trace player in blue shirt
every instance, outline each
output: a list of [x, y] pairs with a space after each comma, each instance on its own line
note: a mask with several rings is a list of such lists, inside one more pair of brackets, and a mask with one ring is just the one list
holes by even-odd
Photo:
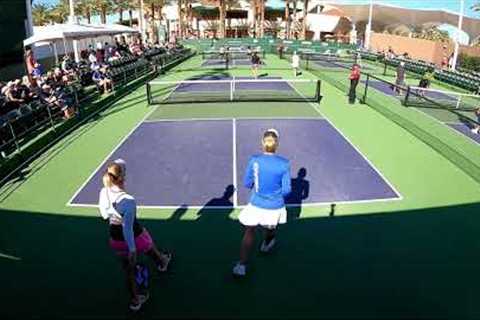
[[245, 226], [245, 231], [240, 250], [240, 260], [233, 269], [234, 276], [245, 276], [246, 272], [246, 264], [250, 252], [255, 240], [256, 226], [262, 226], [265, 230], [265, 238], [261, 245], [260, 251], [267, 254], [273, 247], [275, 243], [275, 232], [277, 225], [286, 223], [286, 218], [287, 214], [284, 199], [291, 191], [290, 162], [286, 159], [275, 154], [278, 147], [279, 135], [275, 129], [269, 129], [264, 133], [262, 141], [264, 154], [255, 155], [250, 158], [246, 170], [244, 181], [244, 186], [252, 190], [249, 204], [242, 211], [239, 216], [240, 223]]

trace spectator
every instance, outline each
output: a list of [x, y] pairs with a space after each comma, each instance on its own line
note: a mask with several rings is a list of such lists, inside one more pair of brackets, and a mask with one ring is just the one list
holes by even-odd
[[71, 60], [69, 56], [70, 55], [65, 55], [63, 58], [61, 65], [61, 69], [65, 72], [68, 73], [73, 71], [73, 65]]
[[25, 62], [27, 70], [29, 75], [31, 75], [34, 69], [34, 67], [36, 63], [33, 52], [30, 46], [28, 46], [26, 47], [25, 56]]
[[33, 68], [32, 73], [31, 75], [35, 78], [36, 77], [41, 77], [44, 72], [43, 68], [39, 63], [35, 63]]
[[103, 93], [105, 93], [113, 91], [113, 84], [112, 80], [107, 77], [106, 74], [106, 69], [104, 68], [96, 67], [93, 72], [92, 79], [96, 84], [98, 89], [103, 89]]
[[91, 69], [93, 69], [95, 65], [97, 65], [98, 62], [95, 51], [93, 50], [91, 50], [88, 57], [88, 60], [90, 64]]
[[100, 64], [104, 63], [105, 59], [105, 50], [100, 42], [97, 43], [97, 48], [95, 53], [97, 62]]
[[55, 109], [56, 108], [60, 109], [64, 114], [63, 119], [70, 119], [74, 114], [74, 109], [71, 105], [65, 94], [61, 89], [57, 90], [53, 90], [50, 85], [47, 84], [42, 87], [41, 101], [45, 103], [51, 107]]

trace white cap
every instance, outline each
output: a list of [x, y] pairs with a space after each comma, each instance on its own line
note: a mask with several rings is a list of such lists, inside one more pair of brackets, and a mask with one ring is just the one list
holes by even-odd
[[126, 161], [120, 158], [117, 159], [113, 161], [113, 162], [119, 165], [120, 166], [121, 166], [124, 176], [126, 173]]
[[270, 132], [276, 135], [277, 138], [279, 138], [279, 134], [277, 130], [273, 128], [269, 128], [271, 129], [267, 129], [265, 133], [269, 133]]

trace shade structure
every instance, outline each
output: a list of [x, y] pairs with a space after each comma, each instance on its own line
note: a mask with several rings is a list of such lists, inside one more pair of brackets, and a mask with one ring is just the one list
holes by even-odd
[[120, 25], [104, 25], [82, 24], [55, 24], [46, 26], [34, 27], [34, 35], [24, 41], [24, 46], [32, 45], [32, 44], [40, 42], [53, 42], [59, 40], [77, 40], [102, 36], [109, 36], [127, 33], [138, 33], [138, 30], [128, 27]]

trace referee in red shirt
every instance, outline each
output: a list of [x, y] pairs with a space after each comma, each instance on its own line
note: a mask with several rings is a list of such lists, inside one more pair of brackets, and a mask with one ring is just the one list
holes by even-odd
[[354, 104], [356, 99], [356, 88], [359, 82], [361, 74], [360, 70], [360, 66], [358, 64], [354, 64], [352, 67], [351, 73], [349, 77], [350, 81], [349, 100], [349, 104]]

